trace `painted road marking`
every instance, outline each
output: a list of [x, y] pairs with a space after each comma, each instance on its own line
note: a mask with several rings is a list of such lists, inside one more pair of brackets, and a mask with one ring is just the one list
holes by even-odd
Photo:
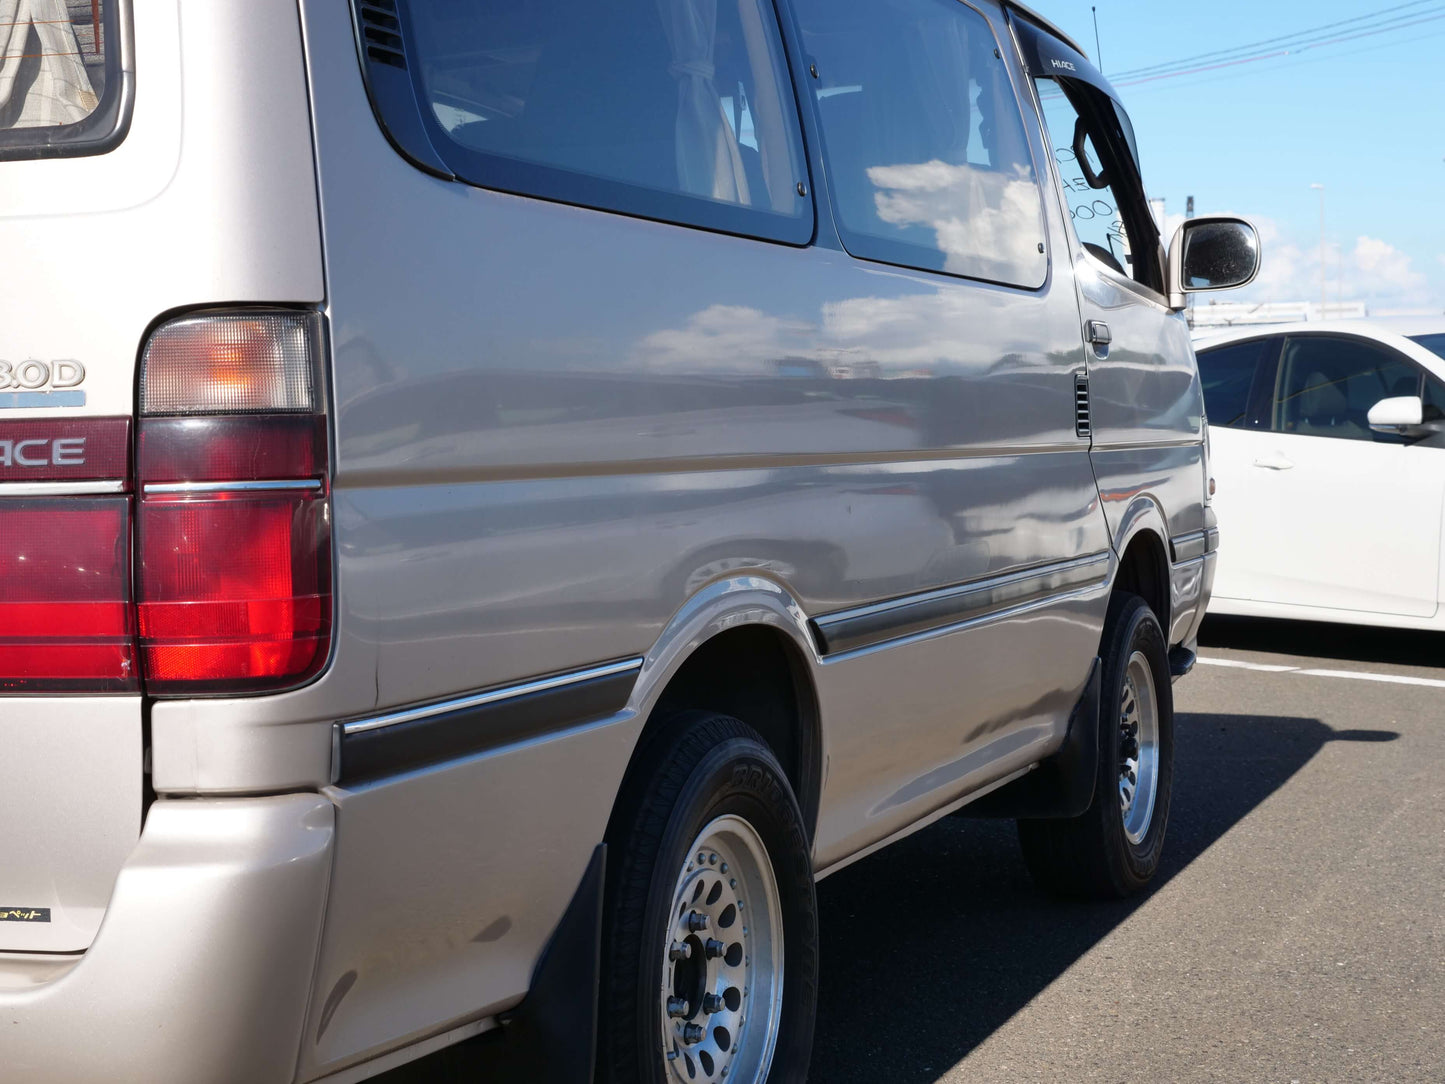
[[1239, 660], [1200, 657], [1196, 660], [1199, 664], [1271, 673], [1291, 673], [1305, 676], [1328, 677], [1437, 688], [1445, 688], [1445, 680], [1376, 673], [1295, 667], [1285, 665], [1257, 663]]

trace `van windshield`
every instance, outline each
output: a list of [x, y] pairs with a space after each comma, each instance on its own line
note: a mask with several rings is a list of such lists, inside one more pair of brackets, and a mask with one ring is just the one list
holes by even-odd
[[0, 0], [0, 160], [98, 152], [110, 146], [120, 118], [121, 79], [118, 0]]

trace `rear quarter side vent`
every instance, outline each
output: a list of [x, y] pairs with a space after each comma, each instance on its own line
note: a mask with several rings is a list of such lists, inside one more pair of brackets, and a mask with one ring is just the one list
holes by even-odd
[[396, 150], [420, 169], [447, 180], [454, 180], [454, 175], [433, 144], [428, 124], [437, 125], [429, 106], [420, 99], [406, 55], [406, 43], [409, 24], [406, 9], [394, 0], [350, 0], [362, 76], [375, 116], [382, 131]]
[[1091, 436], [1092, 429], [1088, 378], [1087, 374], [1075, 374], [1075, 427], [1076, 435], [1082, 438], [1087, 438]]
[[360, 34], [366, 55], [369, 60], [405, 70], [407, 65], [399, 21], [394, 0], [357, 0], [357, 14]]

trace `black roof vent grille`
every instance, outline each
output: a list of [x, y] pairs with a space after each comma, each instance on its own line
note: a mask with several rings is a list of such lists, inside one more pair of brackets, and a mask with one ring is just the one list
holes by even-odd
[[362, 38], [367, 57], [372, 61], [386, 64], [405, 70], [407, 66], [395, 0], [359, 0], [357, 7]]
[[1089, 437], [1091, 433], [1091, 420], [1088, 378], [1086, 374], [1075, 374], [1075, 423], [1076, 435], [1080, 437]]

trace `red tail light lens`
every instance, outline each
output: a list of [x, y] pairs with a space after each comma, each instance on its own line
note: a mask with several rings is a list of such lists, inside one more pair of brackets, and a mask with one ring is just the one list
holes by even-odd
[[0, 511], [0, 689], [15, 692], [80, 690], [122, 692], [138, 688], [130, 590], [130, 498], [124, 496], [99, 498], [6, 499]]
[[140, 662], [147, 692], [163, 695], [272, 691], [300, 684], [319, 673], [328, 658], [332, 609], [327, 445], [319, 372], [322, 326], [319, 314], [295, 311], [249, 312], [192, 315], [157, 328], [142, 355], [137, 465], [140, 490], [137, 531]]
[[138, 536], [140, 553], [139, 604], [142, 662], [148, 691], [159, 693], [254, 690], [298, 683], [318, 673], [328, 654], [331, 605], [329, 534], [326, 501], [318, 491], [224, 491], [193, 496], [181, 494], [148, 495], [141, 503]]

